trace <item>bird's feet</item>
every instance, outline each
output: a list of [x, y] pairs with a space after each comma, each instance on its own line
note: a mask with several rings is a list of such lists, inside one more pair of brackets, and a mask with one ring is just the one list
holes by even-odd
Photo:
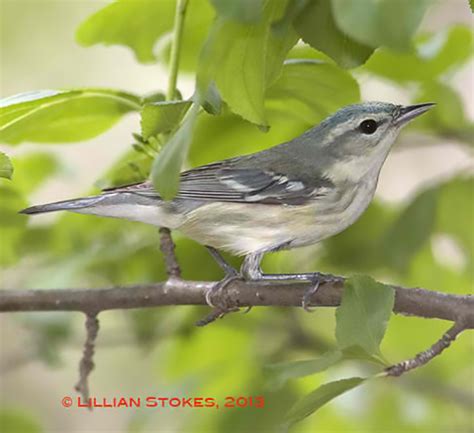
[[231, 283], [242, 278], [237, 270], [227, 263], [218, 251], [211, 247], [207, 247], [213, 257], [225, 273], [225, 277], [220, 281], [215, 284], [206, 292], [205, 296], [206, 302], [212, 309], [211, 313], [196, 323], [197, 326], [204, 326], [219, 318], [221, 318], [228, 313], [238, 311], [239, 309], [228, 297], [225, 291], [226, 287]]
[[243, 264], [241, 270], [245, 280], [258, 281], [264, 281], [283, 282], [296, 281], [309, 282], [310, 286], [305, 291], [302, 300], [302, 306], [304, 310], [309, 312], [311, 311], [310, 306], [311, 300], [318, 290], [320, 286], [324, 284], [338, 282], [342, 278], [327, 274], [323, 274], [318, 272], [310, 273], [284, 274], [266, 274], [261, 271], [260, 265], [261, 259], [263, 255], [258, 253], [246, 256]]
[[223, 290], [231, 283], [236, 280], [242, 279], [236, 271], [232, 273], [226, 274], [224, 278], [215, 284], [206, 292], [205, 296], [206, 302], [210, 307], [215, 308], [223, 308], [227, 303], [224, 294]]

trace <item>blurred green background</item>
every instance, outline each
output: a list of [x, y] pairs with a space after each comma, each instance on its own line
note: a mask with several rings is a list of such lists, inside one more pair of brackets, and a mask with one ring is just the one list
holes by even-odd
[[[460, 294], [473, 291], [474, 211], [472, 172], [473, 64], [473, 19], [467, 0], [432, 1], [409, 48], [401, 52], [385, 47], [378, 48], [365, 65], [346, 70], [301, 42], [288, 53], [290, 58], [323, 58], [324, 65], [294, 78], [291, 68], [285, 66], [282, 77], [268, 90], [265, 105], [270, 131], [266, 133], [228, 110], [220, 116], [200, 114], [186, 166], [190, 167], [226, 157], [262, 149], [293, 137], [341, 106], [360, 100], [383, 100], [401, 104], [419, 101], [437, 101], [438, 108], [403, 133], [382, 172], [375, 202], [351, 229], [315, 247], [273, 254], [265, 259], [264, 269], [273, 272], [322, 270], [346, 275], [366, 273], [381, 281]], [[3, 314], [0, 318], [0, 430], [8, 432], [88, 431], [245, 432], [276, 432], [284, 414], [294, 401], [323, 383], [345, 377], [369, 374], [374, 367], [349, 360], [314, 376], [276, 385], [264, 370], [269, 364], [317, 357], [334, 346], [334, 309], [320, 309], [309, 315], [300, 309], [255, 308], [248, 314], [233, 314], [205, 328], [196, 328], [193, 323], [208, 311], [200, 307], [174, 307], [101, 313], [94, 371], [90, 377], [91, 394], [98, 397], [191, 396], [265, 395], [266, 409], [116, 409], [88, 411], [60, 406], [61, 398], [73, 392], [84, 336], [82, 315], [71, 313]], [[13, 180], [0, 179], [0, 243], [1, 285], [2, 289], [96, 287], [164, 280], [165, 276], [156, 229], [144, 225], [80, 215], [48, 215], [30, 221], [15, 213], [24, 206], [86, 194], [100, 187], [145, 177], [151, 161], [145, 154], [132, 151], [133, 132], [140, 132], [139, 115], [132, 112], [100, 136], [78, 143], [34, 143], [27, 139], [19, 146], [0, 145], [0, 149], [11, 157], [15, 170]], [[127, 47], [95, 45], [86, 49], [75, 42], [76, 28], [107, 3], [86, 1], [45, 1], [1, 0], [1, 97], [32, 90], [92, 87], [115, 88], [141, 95], [167, 90], [166, 50], [159, 50], [158, 61], [142, 64]], [[473, 405], [474, 400], [473, 335], [465, 332], [448, 351], [426, 366], [399, 379], [373, 381], [342, 396], [296, 426], [292, 431], [474, 432]], [[381, 348], [390, 363], [408, 358], [432, 344], [450, 324], [445, 322], [393, 315]], [[190, 29], [177, 87], [185, 98], [193, 94], [195, 62], [213, 12], [206, 0], [191, 0]], [[176, 233], [177, 251], [185, 278], [211, 280], [221, 279], [221, 272], [202, 247]], [[159, 0], [162, 10], [173, 10], [172, 2]], [[171, 27], [172, 15], [163, 14], [160, 19]], [[353, 0], [351, 6], [363, 8], [364, 0]]]

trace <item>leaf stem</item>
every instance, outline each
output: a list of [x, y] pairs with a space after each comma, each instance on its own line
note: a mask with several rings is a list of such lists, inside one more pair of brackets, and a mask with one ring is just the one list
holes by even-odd
[[166, 100], [170, 100], [174, 99], [176, 92], [176, 88], [179, 66], [180, 51], [184, 26], [183, 26], [188, 3], [189, 0], [177, 0], [173, 33], [173, 38], [171, 47], [169, 79]]

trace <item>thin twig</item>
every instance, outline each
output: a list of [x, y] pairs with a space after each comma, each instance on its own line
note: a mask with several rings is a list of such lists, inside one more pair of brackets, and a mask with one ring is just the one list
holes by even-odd
[[439, 340], [428, 349], [419, 353], [413, 358], [403, 361], [388, 368], [385, 371], [388, 376], [399, 376], [413, 369], [423, 366], [435, 357], [441, 354], [445, 349], [449, 347], [459, 334], [466, 329], [464, 322], [460, 321], [455, 323]]
[[[93, 359], [95, 343], [99, 328], [99, 322], [97, 318], [97, 313], [90, 313], [86, 315], [86, 327], [87, 337], [84, 346], [83, 355], [79, 365], [79, 380], [75, 387], [76, 391], [80, 393], [86, 404], [89, 400], [89, 393], [88, 378], [90, 373], [94, 367]], [[89, 409], [93, 409], [90, 405]]]
[[168, 278], [181, 278], [181, 271], [175, 252], [175, 248], [176, 248], [169, 229], [163, 227], [159, 229], [160, 237], [160, 248], [164, 256], [165, 263], [167, 272]]
[[[179, 67], [180, 54], [184, 25], [184, 21], [187, 8], [188, 0], [177, 0], [173, 30], [173, 38], [171, 46], [171, 50], [169, 66], [170, 69], [168, 87], [166, 96], [166, 100], [174, 100], [176, 93], [177, 82]], [[165, 258], [166, 266], [169, 278], [180, 278], [180, 268], [175, 255], [175, 246], [169, 229], [164, 227], [160, 229], [160, 246]]]
[[178, 0], [176, 6], [175, 18], [173, 28], [173, 38], [171, 46], [170, 63], [170, 70], [167, 94], [165, 99], [171, 100], [175, 97], [178, 73], [181, 45], [184, 27], [184, 21], [187, 8], [188, 0]]

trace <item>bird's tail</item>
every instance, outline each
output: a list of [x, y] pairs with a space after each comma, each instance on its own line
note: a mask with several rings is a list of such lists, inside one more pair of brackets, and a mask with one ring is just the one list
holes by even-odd
[[71, 211], [76, 211], [96, 205], [104, 199], [105, 195], [74, 199], [65, 200], [46, 204], [29, 207], [20, 211], [19, 213], [32, 215], [33, 214], [37, 214], [58, 211], [66, 210]]
[[160, 198], [143, 196], [136, 194], [126, 192], [110, 191], [96, 196], [67, 200], [46, 204], [34, 206], [24, 209], [20, 213], [29, 215], [60, 211], [69, 211], [77, 213], [124, 219], [150, 224], [163, 227], [175, 228], [181, 224], [183, 216], [179, 214], [171, 203], [163, 203]]

